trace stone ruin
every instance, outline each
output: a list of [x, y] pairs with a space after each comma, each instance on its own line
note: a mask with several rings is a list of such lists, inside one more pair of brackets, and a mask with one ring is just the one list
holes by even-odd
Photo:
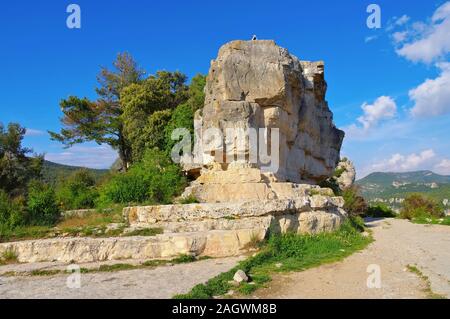
[[[321, 188], [317, 184], [333, 175], [340, 158], [340, 149], [345, 134], [334, 126], [332, 114], [325, 99], [327, 85], [324, 79], [324, 63], [302, 61], [271, 41], [263, 40], [235, 41], [225, 44], [220, 50], [217, 59], [212, 61], [205, 90], [206, 96], [204, 108], [196, 113], [195, 134], [200, 137], [205, 129], [217, 128], [225, 132], [227, 128], [246, 130], [263, 128], [269, 132], [278, 129], [279, 136], [277, 166], [275, 170], [266, 169], [265, 163], [250, 160], [250, 143], [243, 144], [249, 147], [238, 148], [233, 138], [225, 136], [222, 144], [215, 149], [203, 147], [209, 142], [195, 146], [194, 153], [201, 160], [197, 163], [185, 161], [184, 166], [188, 175], [195, 179], [181, 197], [196, 199], [199, 203], [125, 208], [123, 214], [130, 228], [162, 228], [164, 233], [153, 237], [91, 238], [73, 238], [38, 240], [29, 245], [25, 242], [0, 244], [0, 252], [9, 249], [16, 249], [20, 261], [68, 261], [85, 262], [118, 259], [136, 259], [169, 258], [184, 254], [218, 257], [237, 255], [249, 248], [256, 242], [262, 240], [271, 232], [315, 233], [336, 230], [346, 218], [343, 199], [334, 195], [331, 189]], [[236, 160], [225, 162], [218, 154], [236, 152]], [[274, 145], [269, 133], [261, 138], [269, 146]]]

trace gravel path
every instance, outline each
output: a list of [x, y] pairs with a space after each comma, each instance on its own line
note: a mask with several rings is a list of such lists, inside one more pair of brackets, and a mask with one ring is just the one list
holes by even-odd
[[[123, 271], [81, 274], [81, 289], [68, 289], [67, 284], [68, 275], [62, 275], [39, 277], [0, 277], [0, 299], [13, 298], [35, 298], [42, 299], [59, 298], [64, 299], [95, 298], [99, 299], [110, 298], [128, 298], [151, 299], [170, 298], [174, 295], [189, 292], [192, 287], [234, 267], [241, 258], [237, 257], [214, 259], [205, 260], [192, 263], [160, 267], [152, 269], [142, 269]], [[43, 266], [36, 264], [34, 268], [41, 268]], [[27, 269], [33, 268], [29, 263]]]
[[[257, 291], [254, 297], [259, 298], [366, 298], [429, 298], [426, 281], [406, 269], [406, 265], [415, 265], [425, 276], [429, 277], [432, 292], [437, 293], [450, 298], [450, 226], [418, 225], [404, 220], [390, 219], [380, 220], [367, 222], [373, 231], [375, 242], [363, 251], [350, 256], [341, 262], [325, 265], [302, 272], [276, 275], [267, 288]], [[368, 265], [379, 265], [381, 277], [381, 288], [367, 288], [367, 280], [370, 275]]]

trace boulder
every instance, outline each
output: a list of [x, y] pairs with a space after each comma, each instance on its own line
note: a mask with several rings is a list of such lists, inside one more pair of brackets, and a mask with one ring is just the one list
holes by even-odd
[[235, 274], [233, 278], [235, 282], [239, 283], [244, 282], [248, 282], [249, 279], [245, 272], [241, 270], [238, 270]]
[[336, 169], [336, 171], [338, 174], [337, 179], [336, 179], [339, 186], [342, 190], [348, 189], [349, 188], [354, 184], [356, 176], [356, 172], [355, 168], [353, 164], [350, 160], [346, 159], [340, 161]]

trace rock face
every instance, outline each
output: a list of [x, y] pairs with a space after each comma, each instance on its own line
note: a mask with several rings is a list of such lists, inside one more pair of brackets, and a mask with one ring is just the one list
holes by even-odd
[[354, 184], [356, 176], [356, 171], [354, 166], [352, 162], [346, 159], [341, 161], [340, 161], [336, 169], [336, 170], [339, 174], [338, 178], [337, 176], [337, 181], [341, 189], [344, 190], [349, 188]]
[[[201, 121], [203, 129], [214, 127], [225, 132], [227, 128], [240, 128], [246, 130], [250, 128], [278, 128], [280, 136], [279, 157], [279, 169], [275, 172], [263, 172], [263, 177], [276, 182], [315, 183], [331, 176], [339, 160], [339, 155], [344, 133], [335, 127], [332, 120], [333, 116], [325, 99], [327, 85], [324, 79], [324, 63], [301, 61], [286, 50], [276, 45], [274, 41], [257, 40], [255, 41], [235, 41], [225, 44], [220, 50], [216, 60], [212, 61], [205, 90], [206, 96], [204, 109], [196, 114], [196, 120]], [[203, 175], [218, 169], [217, 158], [210, 157], [210, 153], [200, 151], [203, 155]], [[230, 166], [245, 168], [251, 167], [262, 168], [262, 163], [250, 163], [247, 158], [244, 162], [221, 165], [220, 169], [226, 169]], [[227, 144], [227, 136], [222, 151], [236, 151], [235, 145]], [[197, 126], [197, 135], [201, 136], [200, 128]], [[250, 150], [246, 149], [244, 154], [248, 156]]]

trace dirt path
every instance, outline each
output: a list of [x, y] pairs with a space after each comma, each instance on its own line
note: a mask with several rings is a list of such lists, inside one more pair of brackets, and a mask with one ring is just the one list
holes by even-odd
[[[429, 278], [430, 287], [432, 291], [450, 298], [450, 227], [444, 226], [416, 225], [404, 220], [387, 219], [367, 222], [373, 231], [375, 241], [367, 249], [351, 256], [341, 262], [325, 265], [302, 272], [278, 275], [274, 276], [269, 286], [256, 292], [254, 298], [400, 298], [426, 298], [431, 296], [427, 291], [427, 281], [408, 271], [405, 266], [415, 264], [422, 273]], [[367, 271], [369, 265], [379, 265], [381, 276], [381, 288], [367, 288], [367, 280], [370, 275]]]
[[[39, 277], [0, 277], [0, 299], [13, 298], [36, 298], [40, 299], [61, 298], [77, 299], [82, 298], [129, 298], [150, 299], [170, 298], [174, 295], [189, 292], [192, 287], [234, 267], [241, 258], [234, 257], [230, 258], [204, 260], [187, 264], [160, 267], [153, 269], [142, 269], [123, 271], [81, 274], [81, 287], [77, 289], [68, 289], [67, 284], [68, 275], [62, 275]], [[43, 267], [39, 265], [28, 264], [20, 270], [25, 270]]]

